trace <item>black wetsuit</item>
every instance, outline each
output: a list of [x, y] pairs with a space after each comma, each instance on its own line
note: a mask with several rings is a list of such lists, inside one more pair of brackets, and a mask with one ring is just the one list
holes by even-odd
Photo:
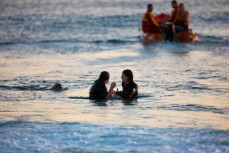
[[103, 100], [107, 99], [107, 93], [108, 95], [107, 89], [103, 81], [99, 80], [96, 80], [90, 89], [89, 95], [89, 99], [94, 100]]
[[124, 99], [132, 99], [137, 98], [138, 92], [135, 92], [133, 95], [133, 92], [134, 90], [137, 91], [137, 84], [133, 82], [133, 83], [126, 84], [122, 83], [123, 91], [117, 92], [116, 91], [116, 95], [118, 95]]

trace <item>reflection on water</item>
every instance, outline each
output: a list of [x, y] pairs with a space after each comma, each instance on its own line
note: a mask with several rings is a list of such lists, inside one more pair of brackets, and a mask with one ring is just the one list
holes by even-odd
[[[15, 103], [3, 102], [1, 104], [1, 120], [20, 120], [46, 122], [54, 121], [63, 122], [85, 122], [97, 124], [109, 124], [131, 126], [146, 126], [163, 128], [170, 127], [176, 128], [181, 127], [200, 128], [229, 129], [228, 118], [228, 110], [223, 110], [229, 105], [223, 101], [226, 100], [222, 98], [222, 102], [218, 99], [213, 99], [216, 97], [197, 97], [199, 98], [189, 97], [187, 102], [187, 97], [173, 97], [160, 99], [146, 98], [139, 98], [138, 101], [123, 101], [119, 100], [97, 101], [91, 101], [87, 99], [68, 99], [66, 97], [63, 101], [58, 99], [52, 102], [40, 101], [17, 102], [17, 106]], [[219, 103], [223, 104], [219, 105]]]

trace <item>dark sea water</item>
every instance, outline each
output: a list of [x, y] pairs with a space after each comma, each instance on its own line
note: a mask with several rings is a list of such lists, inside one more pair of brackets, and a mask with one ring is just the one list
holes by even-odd
[[[195, 152], [229, 152], [229, 15], [229, 0], [191, 0], [183, 0], [191, 16], [191, 28], [198, 34], [200, 41], [195, 43], [173, 43], [165, 42], [146, 44], [141, 42], [139, 28], [141, 24], [141, 18], [149, 1], [143, 0], [87, 0], [83, 1], [77, 0], [0, 0], [0, 153], [21, 153], [44, 152], [48, 153], [71, 152], [97, 153], [104, 152], [136, 152], [140, 153], [157, 152], [179, 152], [184, 153]], [[87, 99], [89, 89], [98, 76], [100, 72], [105, 70], [109, 72], [111, 76], [108, 87], [113, 80], [117, 83], [117, 88], [121, 89], [121, 74], [124, 69], [131, 69], [134, 74], [134, 79], [139, 87], [139, 97], [136, 101], [128, 102], [115, 98], [109, 100], [105, 102], [94, 102]], [[170, 1], [164, 0], [153, 0], [154, 8], [154, 14], [171, 12]], [[57, 92], [50, 90], [53, 85], [58, 82], [62, 84], [66, 90]]]

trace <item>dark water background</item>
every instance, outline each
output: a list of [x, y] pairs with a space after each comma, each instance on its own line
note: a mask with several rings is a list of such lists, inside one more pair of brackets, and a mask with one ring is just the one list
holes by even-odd
[[[142, 16], [149, 1], [143, 0], [115, 0], [111, 1], [105, 0], [88, 0], [84, 1], [58, 0], [22, 0], [0, 0], [0, 152], [8, 153], [15, 152], [164, 152], [229, 152], [229, 64], [228, 60], [229, 54], [229, 31], [228, 27], [229, 21], [229, 2], [225, 0], [214, 1], [210, 0], [201, 1], [197, 0], [183, 0], [191, 16], [191, 28], [198, 34], [200, 41], [196, 43], [171, 43], [163, 42], [155, 44], [143, 44], [140, 40], [139, 28]], [[116, 81], [117, 88], [121, 89], [121, 72], [128, 68], [134, 72], [134, 79], [139, 86], [139, 99], [130, 103], [117, 99], [111, 99], [104, 103], [95, 103], [86, 99], [90, 87], [101, 71], [105, 70], [110, 72], [111, 76], [110, 81]], [[170, 1], [164, 0], [154, 0], [154, 13], [171, 12]], [[54, 92], [49, 89], [57, 82], [61, 83], [67, 90], [60, 92]]]

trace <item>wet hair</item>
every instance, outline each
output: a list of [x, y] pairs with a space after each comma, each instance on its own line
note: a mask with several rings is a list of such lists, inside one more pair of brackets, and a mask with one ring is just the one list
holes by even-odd
[[99, 80], [103, 81], [103, 82], [107, 80], [109, 80], [109, 76], [110, 76], [108, 72], [106, 71], [104, 71], [100, 73]]
[[128, 81], [131, 83], [134, 83], [133, 78], [133, 74], [131, 70], [127, 69], [122, 72], [123, 73], [127, 76], [125, 77], [128, 77]]

